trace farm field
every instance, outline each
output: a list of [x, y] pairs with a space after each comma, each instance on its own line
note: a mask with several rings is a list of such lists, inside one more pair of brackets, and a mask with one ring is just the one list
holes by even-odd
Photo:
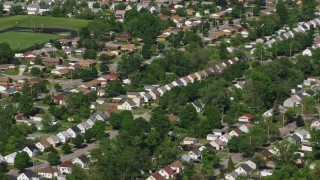
[[50, 34], [31, 32], [26, 32], [14, 31], [16, 32], [12, 32], [0, 33], [0, 43], [7, 42], [13, 50], [18, 50], [25, 49], [34, 45], [35, 43], [40, 44], [48, 42], [48, 40], [53, 39], [58, 39], [68, 35], [68, 33], [64, 34]]
[[79, 19], [65, 18], [61, 18], [45, 16], [37, 16], [23, 15], [19, 15], [17, 16], [1, 17], [0, 20], [0, 29], [3, 29], [13, 27], [27, 27], [31, 28], [32, 27], [41, 28], [42, 26], [45, 28], [64, 28], [69, 29], [78, 30], [82, 27], [86, 26], [90, 21], [86, 20]]

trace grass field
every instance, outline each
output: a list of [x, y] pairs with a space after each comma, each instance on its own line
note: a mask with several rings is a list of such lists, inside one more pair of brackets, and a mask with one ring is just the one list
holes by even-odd
[[48, 40], [53, 39], [58, 39], [64, 37], [63, 35], [57, 34], [49, 34], [30, 32], [23, 32], [15, 31], [17, 32], [12, 32], [0, 33], [0, 43], [5, 42], [7, 42], [13, 50], [24, 49], [32, 46], [36, 43], [39, 44], [48, 42]]
[[83, 27], [87, 25], [89, 21], [87, 20], [76, 19], [68, 18], [61, 18], [45, 16], [37, 16], [23, 15], [20, 15], [16, 16], [4, 17], [0, 18], [0, 29], [2, 29], [12, 27], [34, 27], [39, 28], [43, 26], [45, 28], [64, 28], [69, 29], [78, 30], [82, 27]]

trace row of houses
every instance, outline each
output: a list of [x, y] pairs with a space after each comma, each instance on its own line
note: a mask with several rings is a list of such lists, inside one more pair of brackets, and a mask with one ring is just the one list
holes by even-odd
[[[107, 115], [102, 112], [101, 113], [97, 113], [93, 115], [87, 120], [80, 123], [70, 128], [55, 135], [52, 135], [46, 139], [36, 143], [33, 145], [26, 146], [22, 151], [26, 152], [29, 156], [30, 157], [35, 157], [38, 153], [39, 151], [43, 152], [44, 151], [51, 146], [56, 147], [63, 143], [66, 143], [69, 139], [74, 138], [79, 134], [83, 134], [94, 125], [96, 121], [107, 121], [108, 119]], [[10, 164], [14, 164], [15, 156], [17, 155], [17, 151], [12, 153], [6, 156], [4, 156], [6, 163]]]
[[280, 41], [289, 40], [287, 39], [293, 38], [296, 33], [304, 33], [306, 32], [312, 27], [316, 28], [320, 26], [320, 19], [318, 18], [316, 18], [307, 22], [302, 22], [298, 23], [297, 27], [293, 28], [293, 29], [286, 32], [285, 30], [281, 30], [277, 32], [276, 31], [275, 37], [269, 37], [271, 36], [266, 37], [267, 41], [264, 43], [269, 47], [271, 47], [275, 42]]
[[[220, 73], [227, 67], [231, 65], [236, 63], [239, 59], [237, 58], [233, 58], [235, 59], [228, 60], [216, 65], [212, 65], [208, 67], [204, 70], [196, 72], [186, 76], [180, 78], [170, 83], [160, 87], [160, 86], [155, 85], [151, 86], [146, 86], [145, 88], [146, 92], [142, 92], [138, 93], [136, 97], [134, 97], [141, 104], [141, 102], [145, 102], [145, 103], [153, 100], [157, 100], [162, 96], [168, 91], [169, 91], [175, 87], [181, 87], [186, 86], [190, 83], [194, 83], [196, 81], [200, 81], [204, 79], [209, 76], [214, 76]], [[118, 106], [118, 110], [119, 109], [131, 110], [136, 108], [139, 107], [136, 102], [132, 99], [128, 99]]]
[[307, 96], [311, 97], [315, 96], [318, 91], [320, 90], [320, 86], [319, 81], [317, 77], [310, 76], [300, 84], [299, 84], [291, 89], [291, 97], [290, 97], [283, 102], [283, 107], [296, 107], [300, 105], [302, 100], [303, 96]]
[[64, 175], [71, 174], [72, 172], [72, 167], [73, 165], [77, 165], [85, 169], [89, 167], [90, 160], [87, 156], [83, 155], [80, 156], [75, 158], [71, 160], [66, 161], [62, 163], [56, 167], [48, 166], [41, 169], [36, 172], [30, 171], [32, 170], [27, 170], [21, 173], [17, 178], [17, 180], [30, 180], [49, 179], [54, 179], [65, 180], [66, 176]]

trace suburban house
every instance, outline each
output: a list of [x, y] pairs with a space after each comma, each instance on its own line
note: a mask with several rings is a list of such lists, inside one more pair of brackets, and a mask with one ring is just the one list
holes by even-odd
[[34, 145], [28, 145], [30, 146], [26, 146], [22, 151], [26, 152], [29, 156], [30, 157], [34, 157], [38, 154], [38, 150], [36, 146]]
[[73, 164], [71, 161], [66, 161], [64, 162], [58, 166], [58, 170], [59, 170], [61, 174], [71, 174], [72, 171], [71, 168]]
[[130, 99], [121, 104], [117, 106], [118, 109], [123, 110], [130, 110], [130, 111], [134, 109], [136, 107], [136, 103], [132, 100]]
[[79, 133], [80, 135], [81, 131], [77, 126], [74, 126], [68, 129], [67, 130], [67, 131], [70, 135], [70, 137], [75, 138]]
[[292, 96], [284, 101], [283, 103], [283, 107], [295, 107], [299, 105], [301, 101], [301, 98], [299, 96], [295, 95]]
[[[97, 120], [106, 121], [108, 120], [108, 118], [107, 114], [106, 114], [103, 112], [100, 112], [96, 113], [95, 117]], [[91, 126], [90, 123], [89, 125]]]
[[50, 143], [46, 140], [45, 140], [38, 142], [34, 145], [42, 152], [47, 148], [50, 147]]
[[229, 132], [229, 134], [231, 137], [236, 136], [240, 136], [242, 132], [239, 128], [240, 127], [236, 127], [235, 129]]
[[244, 114], [244, 115], [239, 117], [238, 120], [240, 122], [252, 122], [253, 118], [253, 115], [249, 114]]
[[221, 150], [225, 148], [226, 144], [226, 143], [222, 141], [218, 138], [210, 142], [211, 147], [212, 146], [217, 150]]
[[296, 131], [294, 134], [298, 136], [301, 140], [302, 142], [305, 141], [306, 141], [311, 138], [310, 132], [307, 131], [303, 129]]
[[176, 174], [176, 171], [170, 167], [168, 166], [164, 168], [157, 172], [166, 179], [173, 179], [175, 174]]
[[161, 174], [158, 173], [160, 172], [156, 172], [154, 173], [145, 180], [165, 180], [165, 176], [164, 178]]
[[37, 15], [39, 12], [40, 6], [36, 3], [32, 3], [27, 6], [27, 11], [28, 15]]
[[3, 11], [10, 12], [10, 11], [12, 7], [12, 5], [13, 7], [15, 3], [13, 2], [15, 1], [4, 1], [3, 4]]
[[77, 157], [74, 159], [72, 161], [73, 164], [77, 164], [83, 168], [84, 168], [84, 169], [89, 167], [89, 163], [90, 161], [88, 157], [84, 155], [83, 155], [79, 157]]
[[50, 166], [48, 166], [44, 168], [39, 170], [38, 173], [38, 175], [42, 176], [44, 178], [50, 179], [54, 179], [56, 177], [60, 174], [58, 169], [54, 167]]
[[39, 180], [41, 179], [39, 175], [38, 175], [34, 172], [30, 170], [27, 170], [25, 171], [17, 177], [17, 180]]
[[97, 118], [92, 116], [86, 121], [90, 126], [91, 128], [95, 123], [97, 120]]
[[201, 151], [200, 151], [196, 149], [189, 151], [187, 155], [188, 155], [194, 160], [202, 159], [201, 158]]
[[169, 166], [178, 173], [180, 173], [183, 169], [183, 165], [181, 161], [179, 160], [178, 160], [174, 162]]
[[200, 113], [202, 111], [203, 107], [203, 106], [200, 102], [196, 101], [191, 103], [198, 113]]
[[53, 58], [47, 57], [42, 60], [44, 61], [42, 61], [45, 66], [52, 66], [61, 65], [62, 64], [62, 60], [59, 58]]
[[17, 152], [14, 152], [8, 155], [4, 156], [5, 161], [9, 164], [14, 164], [15, 157], [17, 154]]
[[3, 86], [7, 86], [11, 84], [12, 84], [13, 81], [12, 78], [4, 76], [1, 76], [0, 79], [0, 85]]
[[295, 134], [294, 134], [288, 138], [288, 141], [294, 144], [298, 144], [301, 143], [301, 138]]
[[57, 135], [62, 143], [68, 142], [66, 141], [70, 138], [70, 134], [66, 131], [61, 131], [63, 132], [59, 132]]
[[80, 130], [83, 135], [86, 131], [86, 130], [90, 128], [90, 125], [85, 121], [80, 123], [76, 126], [80, 129]]
[[242, 132], [247, 133], [249, 132], [251, 127], [252, 127], [252, 125], [248, 123], [244, 124], [241, 124], [239, 127], [239, 128]]
[[60, 142], [60, 138], [58, 136], [54, 135], [50, 136], [49, 138], [45, 139], [54, 147], [58, 146]]
[[183, 140], [183, 145], [194, 145], [198, 143], [198, 140], [195, 138], [189, 137], [185, 137]]
[[260, 170], [260, 175], [263, 177], [267, 176], [271, 176], [273, 174], [273, 170], [269, 169], [265, 169], [261, 171]]

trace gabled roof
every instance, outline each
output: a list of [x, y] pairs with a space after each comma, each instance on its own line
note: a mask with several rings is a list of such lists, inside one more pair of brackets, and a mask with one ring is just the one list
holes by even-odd
[[51, 166], [48, 166], [44, 168], [39, 170], [38, 172], [40, 173], [44, 173], [53, 174], [58, 172], [58, 169]]
[[32, 151], [33, 151], [37, 150], [36, 146], [32, 144], [33, 145], [28, 145], [27, 148]]
[[293, 140], [297, 142], [301, 142], [301, 141], [300, 137], [295, 134], [292, 134], [294, 135], [290, 136]]
[[61, 164], [60, 163], [60, 167], [71, 167], [73, 165], [71, 161], [66, 161]]
[[73, 132], [78, 133], [82, 132], [81, 131], [77, 126], [74, 126], [70, 128]]
[[108, 119], [108, 116], [103, 112], [98, 112], [97, 115], [99, 116], [104, 120]]
[[172, 175], [175, 173], [175, 169], [174, 171], [170, 166], [167, 166], [164, 168], [163, 169], [167, 174]]
[[30, 170], [27, 170], [22, 173], [24, 174], [30, 179], [32, 179], [34, 177], [39, 177], [36, 173]]
[[157, 172], [153, 174], [152, 173], [152, 177], [156, 180], [162, 180], [166, 179]]
[[244, 164], [240, 167], [244, 170], [249, 174], [251, 174], [253, 171], [253, 169], [249, 166], [250, 165]]
[[183, 166], [182, 162], [179, 160], [178, 160], [174, 162], [169, 166], [171, 167], [182, 168]]
[[84, 155], [81, 156], [77, 158], [79, 159], [79, 160], [84, 163], [88, 163], [90, 161], [88, 157]]
[[243, 116], [247, 117], [248, 119], [252, 119], [253, 117], [253, 115], [249, 114], [244, 114]]

